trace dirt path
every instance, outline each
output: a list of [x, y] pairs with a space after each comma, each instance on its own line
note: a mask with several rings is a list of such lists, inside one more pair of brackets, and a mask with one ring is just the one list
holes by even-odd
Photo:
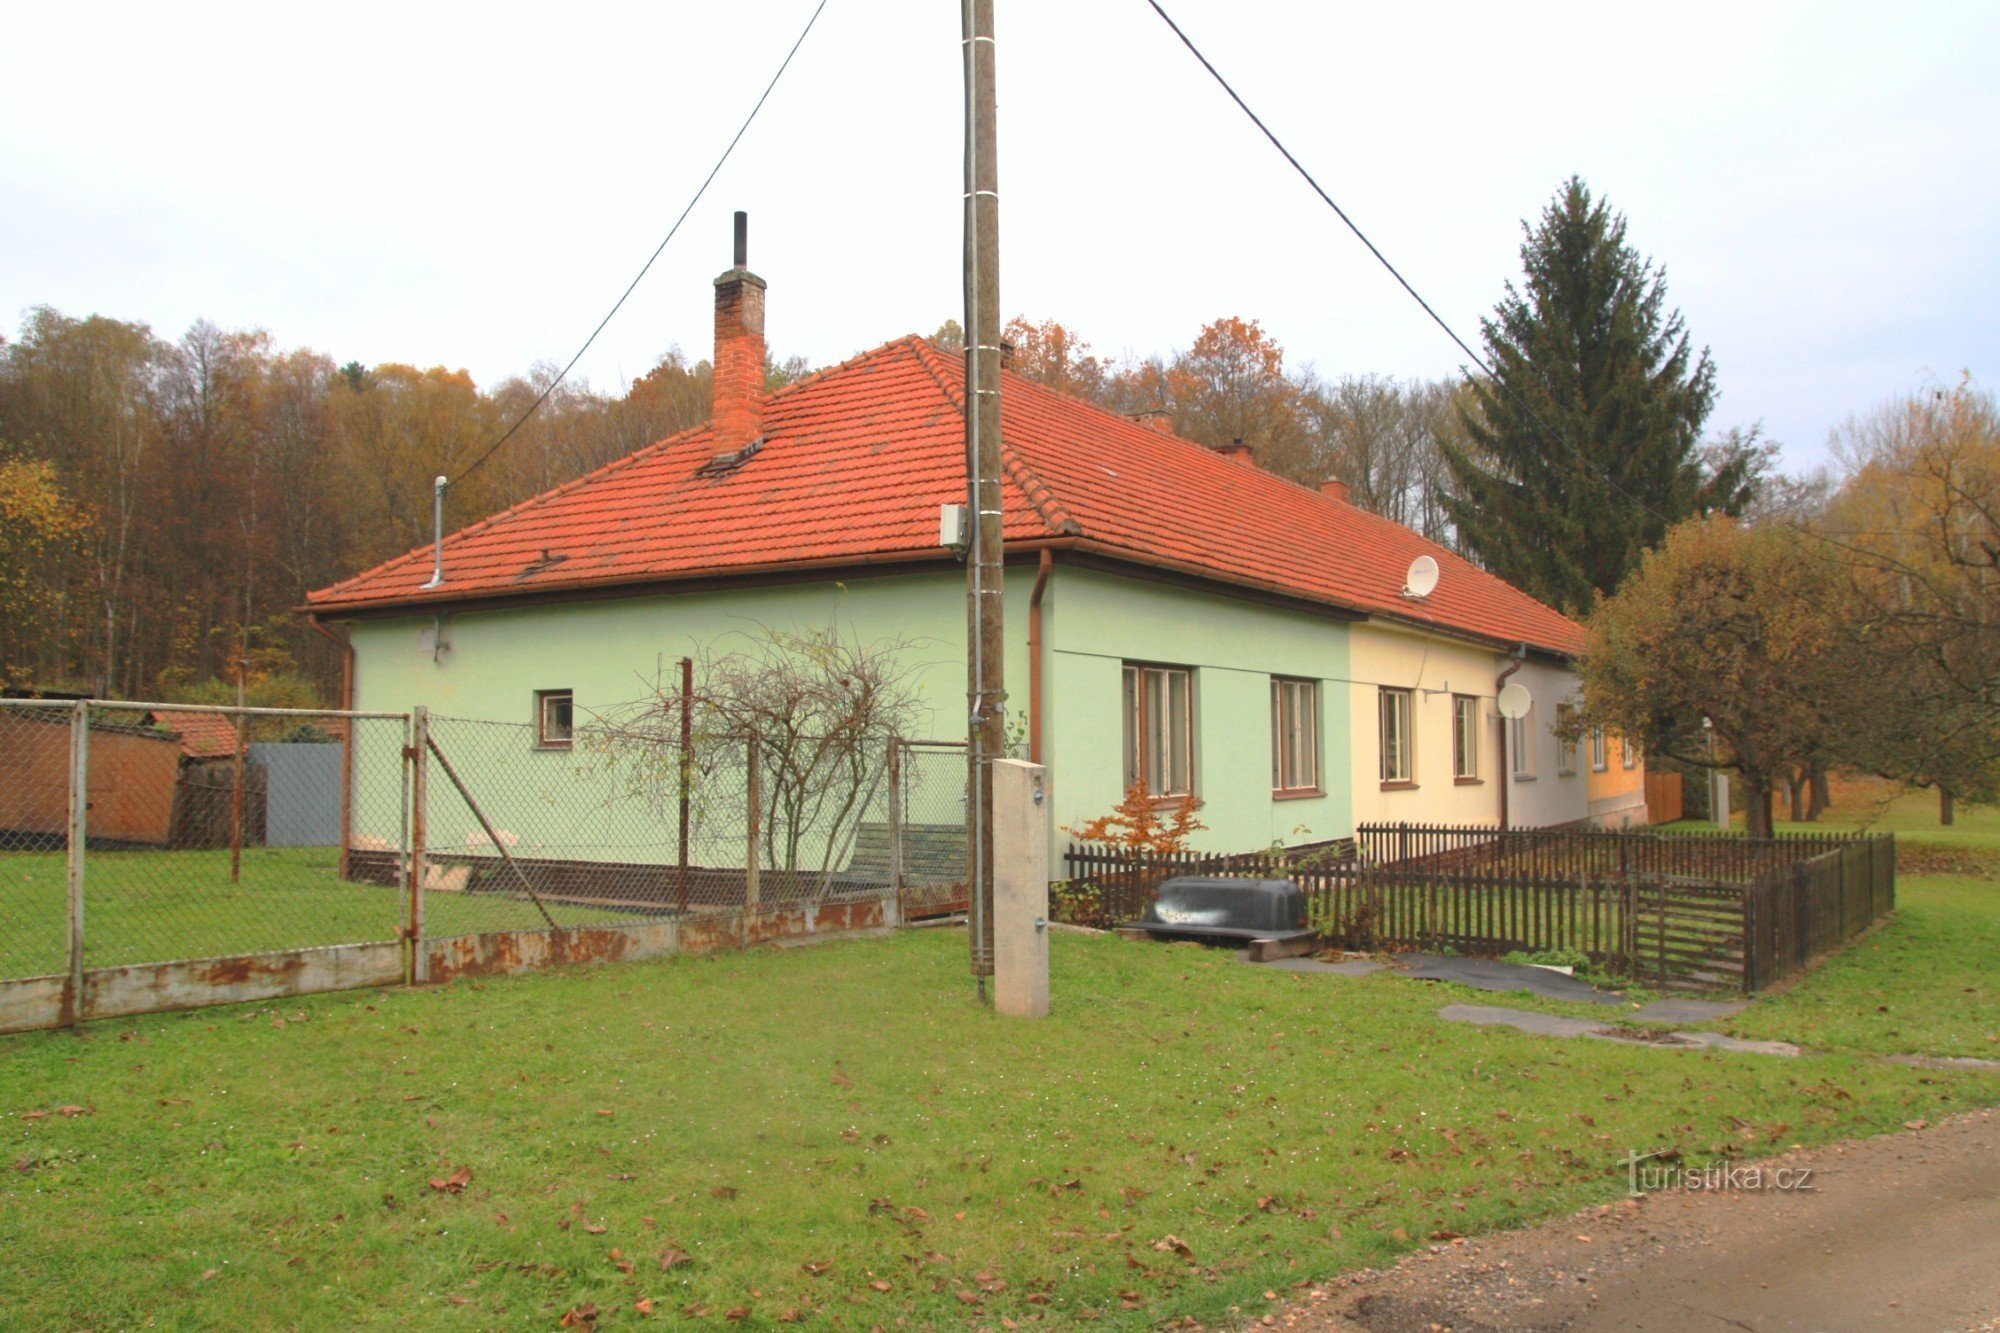
[[1341, 1278], [1262, 1320], [1280, 1327], [1427, 1333], [1431, 1330], [2000, 1329], [2000, 1111], [1984, 1111], [1921, 1130], [1834, 1145], [1761, 1162], [1767, 1186], [1777, 1170], [1812, 1170], [1811, 1191], [1660, 1192], [1528, 1230], [1444, 1245], [1387, 1271]]

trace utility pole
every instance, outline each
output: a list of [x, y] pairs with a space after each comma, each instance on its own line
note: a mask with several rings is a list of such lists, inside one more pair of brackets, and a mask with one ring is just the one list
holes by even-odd
[[992, 761], [1004, 756], [1005, 724], [1000, 377], [1000, 325], [994, 0], [961, 0], [966, 111], [965, 139], [964, 253], [966, 356], [965, 414], [968, 498], [974, 536], [968, 558], [968, 850], [970, 963], [982, 998], [994, 969], [992, 912], [994, 875]]

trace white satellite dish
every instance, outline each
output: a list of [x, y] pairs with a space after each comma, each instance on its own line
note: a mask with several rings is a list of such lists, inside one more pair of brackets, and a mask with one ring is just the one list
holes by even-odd
[[1439, 565], [1433, 557], [1422, 555], [1413, 560], [1409, 567], [1403, 592], [1403, 597], [1420, 600], [1427, 597], [1437, 586], [1439, 579]]
[[1499, 691], [1497, 702], [1498, 710], [1503, 718], [1510, 720], [1518, 720], [1528, 715], [1532, 705], [1532, 696], [1528, 689], [1519, 683], [1510, 682]]

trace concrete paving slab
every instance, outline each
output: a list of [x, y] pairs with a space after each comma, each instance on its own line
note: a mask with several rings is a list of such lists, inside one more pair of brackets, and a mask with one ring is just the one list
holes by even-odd
[[1492, 1006], [1449, 1004], [1439, 1011], [1439, 1016], [1446, 1021], [1461, 1022], [1484, 1026], [1506, 1026], [1529, 1034], [1563, 1038], [1585, 1037], [1601, 1025], [1595, 1021]]
[[1361, 977], [1385, 969], [1387, 965], [1368, 958], [1348, 959], [1334, 964], [1310, 958], [1290, 958], [1273, 961], [1263, 965], [1275, 969], [1306, 973], [1327, 973], [1352, 977]]
[[1794, 1058], [1802, 1051], [1789, 1043], [1770, 1041], [1750, 1041], [1712, 1032], [1675, 1032], [1663, 1034], [1641, 1034], [1604, 1026], [1594, 1021], [1493, 1006], [1453, 1004], [1441, 1009], [1439, 1015], [1443, 1020], [1485, 1026], [1507, 1026], [1526, 1033], [1559, 1038], [1586, 1038], [1682, 1049], [1711, 1049]]
[[1703, 1022], [1735, 1015], [1750, 1007], [1748, 1001], [1712, 1001], [1692, 999], [1662, 999], [1645, 1005], [1634, 1012], [1633, 1016], [1642, 1020], [1679, 1023]]
[[1506, 963], [1497, 960], [1422, 954], [1405, 955], [1407, 975], [1417, 979], [1446, 980], [1484, 990], [1499, 991], [1523, 990], [1546, 998], [1612, 1005], [1625, 1003], [1621, 995], [1600, 990], [1576, 978], [1544, 968]]

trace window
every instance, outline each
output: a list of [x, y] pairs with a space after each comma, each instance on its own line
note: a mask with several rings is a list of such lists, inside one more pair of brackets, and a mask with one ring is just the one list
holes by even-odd
[[1557, 704], [1555, 730], [1557, 753], [1557, 770], [1559, 775], [1573, 774], [1576, 768], [1577, 748], [1573, 727], [1575, 710], [1572, 704]]
[[569, 690], [546, 690], [535, 693], [536, 719], [536, 742], [539, 747], [566, 749], [571, 747], [573, 742], [573, 692]]
[[1622, 765], [1626, 770], [1634, 769], [1640, 762], [1639, 744], [1628, 738], [1621, 738]]
[[1380, 733], [1381, 779], [1384, 784], [1409, 784], [1414, 782], [1411, 727], [1412, 717], [1412, 694], [1410, 690], [1383, 687], [1380, 691]]
[[1125, 773], [1126, 787], [1139, 783], [1153, 796], [1181, 796], [1193, 791], [1192, 702], [1191, 672], [1185, 668], [1127, 665], [1123, 668]]
[[1453, 736], [1454, 778], [1460, 781], [1477, 781], [1479, 774], [1479, 745], [1480, 701], [1477, 697], [1458, 695], [1453, 697]]
[[1530, 714], [1509, 721], [1509, 745], [1512, 775], [1517, 779], [1533, 778], [1534, 768], [1531, 743]]
[[1591, 728], [1590, 739], [1591, 767], [1593, 771], [1600, 772], [1606, 771], [1608, 764], [1608, 743], [1606, 730], [1602, 726]]
[[1319, 790], [1319, 725], [1318, 682], [1274, 677], [1271, 681], [1272, 787], [1277, 792], [1303, 792]]

